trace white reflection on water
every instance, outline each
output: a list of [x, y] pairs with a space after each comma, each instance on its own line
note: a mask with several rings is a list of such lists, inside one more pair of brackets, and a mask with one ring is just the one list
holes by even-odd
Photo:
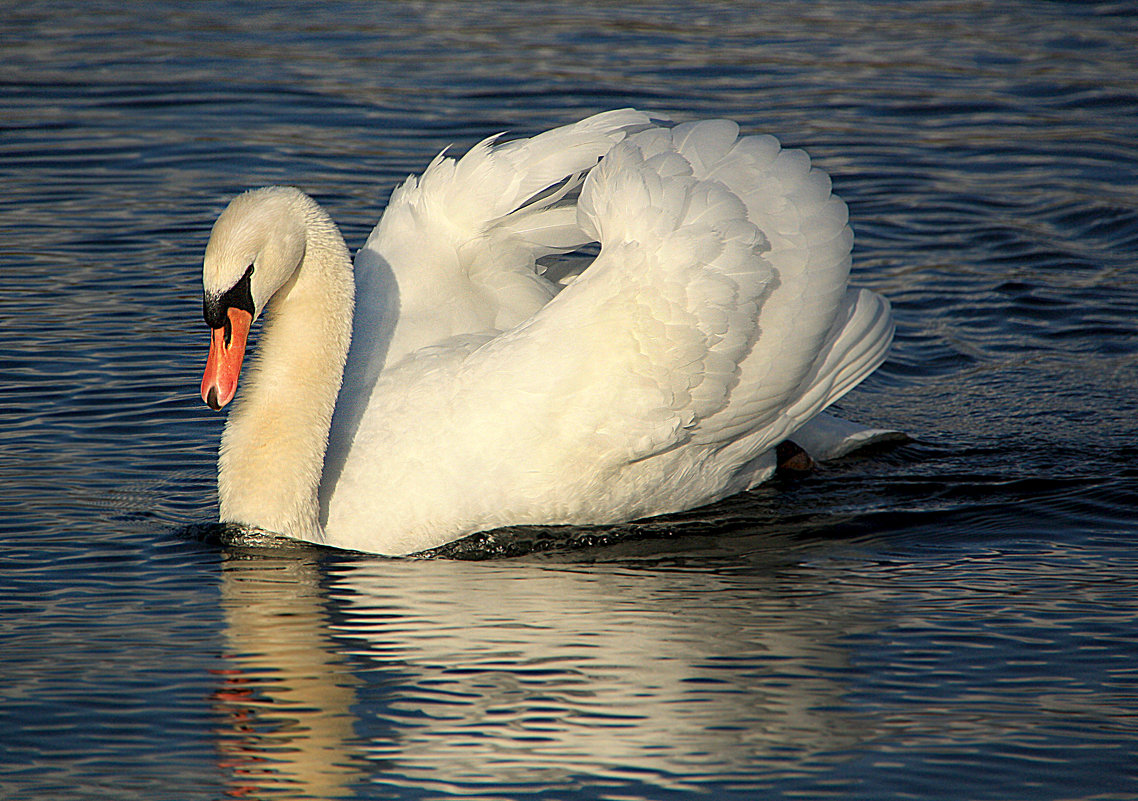
[[[708, 791], [735, 798], [824, 787], [856, 797], [929, 797], [945, 790], [945, 764], [986, 765], [960, 785], [1024, 775], [1058, 787], [1109, 789], [1121, 766], [1134, 763], [1127, 711], [1132, 705], [1133, 606], [1117, 575], [1134, 557], [1120, 550], [1112, 560], [1078, 546], [980, 552], [917, 562], [848, 543], [804, 543], [772, 534], [728, 568], [634, 561], [560, 564], [536, 558], [479, 563], [314, 556], [312, 550], [234, 551], [221, 574], [227, 662], [212, 698], [220, 723], [214, 735], [232, 796], [337, 799], [378, 785], [399, 796], [490, 798], [577, 789], [652, 797], [664, 791]], [[1070, 764], [1092, 759], [1103, 773], [1072, 772]], [[883, 795], [865, 796], [867, 777]]]
[[[771, 534], [730, 568], [530, 560], [478, 562], [328, 558], [306, 550], [233, 552], [221, 575], [227, 667], [217, 672], [215, 741], [232, 796], [336, 799], [375, 784], [397, 794], [489, 798], [586, 787], [643, 797], [666, 791], [709, 791], [736, 799], [822, 787], [860, 799], [939, 795], [945, 788], [947, 766], [978, 766], [979, 774], [950, 779], [962, 788], [1022, 774], [1071, 791], [1113, 787], [1121, 766], [1132, 765], [1133, 607], [1128, 585], [1117, 580], [1134, 558], [1121, 550], [1108, 560], [1094, 550], [1055, 544], [918, 561], [836, 542], [808, 544]], [[1072, 761], [1096, 760], [1103, 773], [1070, 770]], [[865, 796], [867, 771], [880, 795]]]
[[228, 668], [218, 671], [219, 684], [211, 699], [221, 721], [216, 731], [220, 767], [226, 776], [230, 797], [257, 797], [265, 791], [280, 797], [341, 798], [362, 774], [345, 755], [354, 736], [355, 681], [343, 663], [330, 636], [318, 568], [289, 554], [276, 558], [232, 559], [225, 564], [220, 587]]
[[[336, 566], [326, 602], [317, 583], [318, 568], [287, 559], [230, 560], [223, 575], [223, 602], [231, 668], [214, 698], [226, 721], [219, 732], [222, 757], [236, 788], [273, 788], [274, 794], [336, 797], [362, 776], [361, 757], [371, 762], [372, 781], [437, 789], [462, 786], [469, 792], [507, 785], [567, 786], [584, 774], [593, 782], [647, 783], [687, 790], [707, 780], [746, 780], [804, 769], [811, 755], [852, 746], [861, 728], [842, 702], [847, 658], [838, 640], [866, 629], [865, 599], [839, 603], [832, 594], [773, 568], [767, 576], [719, 576], [704, 572], [637, 570], [612, 566], [581, 568], [518, 564], [364, 561]], [[367, 704], [360, 704], [361, 676], [366, 677]]]

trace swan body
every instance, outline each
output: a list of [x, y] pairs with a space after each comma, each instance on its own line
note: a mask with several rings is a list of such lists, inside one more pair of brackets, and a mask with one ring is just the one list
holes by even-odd
[[[894, 330], [887, 301], [872, 292], [846, 289], [852, 239], [844, 203], [830, 193], [830, 180], [799, 151], [782, 150], [772, 136], [739, 137], [737, 125], [722, 119], [667, 127], [629, 109], [607, 112], [537, 136], [504, 144], [488, 139], [457, 160], [442, 155], [394, 191], [388, 208], [353, 263], [335, 225], [317, 204], [297, 189], [275, 187], [243, 193], [218, 218], [206, 249], [203, 276], [206, 319], [213, 331], [201, 396], [216, 409], [234, 398], [249, 326], [264, 311], [258, 354], [226, 424], [219, 456], [220, 518], [320, 544], [393, 555], [418, 552], [478, 531], [517, 524], [607, 524], [691, 508], [748, 489], [774, 473], [774, 447], [791, 436], [817, 459], [831, 458], [885, 433], [829, 417], [823, 410], [873, 371], [883, 360]], [[593, 241], [601, 246], [595, 259], [563, 257]]]

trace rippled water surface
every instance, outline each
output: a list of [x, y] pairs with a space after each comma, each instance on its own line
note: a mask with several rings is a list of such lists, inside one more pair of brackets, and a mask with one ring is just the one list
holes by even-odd
[[[33, 2], [6, 5], [0, 23], [0, 797], [19, 799], [569, 799], [1128, 799], [1138, 796], [1138, 421], [1138, 13], [1131, 4], [1016, 2], [651, 3]], [[530, 134], [611, 106], [645, 107], [682, 119], [719, 114], [808, 150], [851, 206], [857, 282], [892, 298], [899, 330], [891, 360], [841, 405], [846, 416], [911, 432], [914, 443], [850, 458], [802, 480], [771, 484], [710, 509], [613, 530], [500, 532], [433, 559], [382, 559], [306, 548], [237, 546], [198, 534], [215, 518], [214, 463], [221, 422], [196, 396], [208, 333], [200, 317], [200, 259], [210, 225], [230, 194], [250, 186], [287, 181], [318, 197], [358, 248], [396, 182], [452, 143], [460, 150], [498, 130]]]

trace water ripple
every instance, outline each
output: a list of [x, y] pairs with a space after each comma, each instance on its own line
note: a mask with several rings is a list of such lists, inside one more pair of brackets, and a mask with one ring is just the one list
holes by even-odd
[[[1128, 3], [618, 3], [602, 0], [544, 3], [194, 3], [29, 3], [5, 10], [0, 78], [0, 376], [0, 716], [1, 794], [17, 798], [729, 798], [1120, 798], [1134, 795], [1135, 526], [1138, 503], [1138, 281], [1138, 92]], [[215, 460], [221, 421], [195, 397], [207, 340], [200, 316], [200, 259], [211, 221], [231, 193], [268, 182], [301, 185], [325, 203], [353, 248], [362, 244], [393, 186], [446, 146], [461, 150], [491, 132], [533, 133], [606, 107], [637, 105], [682, 118], [719, 114], [808, 150], [849, 205], [856, 236], [854, 280], [891, 298], [899, 332], [888, 363], [840, 404], [842, 415], [907, 431], [914, 437], [683, 515], [598, 529], [512, 529], [481, 535], [417, 560], [386, 560], [286, 543], [216, 525]]]

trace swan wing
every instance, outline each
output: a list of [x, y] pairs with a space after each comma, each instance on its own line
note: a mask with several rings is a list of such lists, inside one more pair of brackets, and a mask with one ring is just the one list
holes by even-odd
[[545, 255], [573, 250], [588, 242], [577, 222], [574, 200], [587, 171], [629, 132], [649, 126], [649, 115], [630, 109], [609, 111], [529, 138], [497, 145], [498, 136], [485, 139], [458, 160], [439, 154], [419, 177], [412, 176], [395, 189], [383, 216], [356, 257], [356, 269], [365, 284], [394, 284], [399, 296], [361, 297], [356, 306], [372, 302], [381, 305], [374, 315], [359, 307], [365, 318], [383, 319], [392, 304], [398, 312], [388, 337], [383, 358], [390, 365], [413, 351], [456, 335], [506, 329], [528, 318], [554, 295], [558, 287], [539, 275], [534, 261]]
[[578, 205], [579, 225], [602, 249], [587, 271], [525, 324], [484, 346], [489, 353], [542, 343], [544, 364], [557, 365], [561, 383], [543, 388], [551, 409], [576, 431], [593, 431], [599, 447], [613, 448], [613, 459], [642, 460], [685, 443], [710, 449], [731, 448], [740, 464], [786, 437], [868, 375], [883, 359], [893, 331], [887, 303], [871, 292], [846, 292], [852, 239], [845, 204], [830, 193], [830, 180], [799, 151], [781, 149], [772, 137], [739, 137], [735, 123], [718, 120], [643, 131], [618, 144], [587, 178]]
[[650, 126], [649, 115], [630, 109], [608, 111], [530, 138], [499, 144], [490, 136], [457, 160], [440, 153], [420, 176], [412, 176], [394, 190], [387, 208], [354, 261], [356, 291], [351, 346], [344, 369], [342, 387], [330, 431], [321, 497], [323, 508], [339, 476], [381, 372], [417, 351], [508, 328], [529, 317], [554, 295], [558, 287], [535, 272], [535, 260], [544, 255], [572, 250], [589, 241], [576, 221], [575, 201], [585, 174], [626, 133]]

